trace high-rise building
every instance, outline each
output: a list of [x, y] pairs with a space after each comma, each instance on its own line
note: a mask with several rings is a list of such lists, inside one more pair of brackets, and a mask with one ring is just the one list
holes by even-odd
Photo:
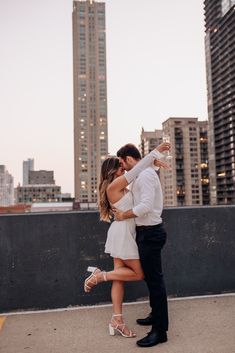
[[29, 171], [29, 180], [28, 184], [32, 185], [44, 184], [48, 184], [52, 185], [55, 184], [54, 176], [54, 172], [52, 171], [41, 170], [37, 171], [31, 170], [33, 171]]
[[200, 142], [200, 161], [201, 175], [202, 195], [202, 204], [205, 205], [209, 205], [210, 203], [210, 198], [209, 177], [209, 170], [208, 149], [208, 121], [198, 121], [199, 126]]
[[205, 12], [205, 27], [206, 31], [205, 42], [206, 55], [207, 77], [208, 105], [208, 119], [209, 123], [208, 136], [208, 140], [210, 179], [210, 188], [211, 204], [235, 204], [235, 54], [235, 0], [204, 0]]
[[7, 170], [5, 165], [0, 165], [0, 206], [9, 206], [14, 204], [14, 181], [12, 176]]
[[28, 185], [29, 183], [29, 171], [33, 171], [34, 169], [34, 159], [29, 159], [25, 161], [23, 161], [23, 185]]
[[91, 0], [78, 0], [73, 2], [73, 55], [74, 77], [74, 148], [75, 170], [75, 200], [82, 202], [97, 202], [97, 192], [101, 165], [108, 153], [107, 116], [107, 98], [106, 75], [106, 44], [105, 21], [105, 3]]
[[171, 143], [171, 153], [172, 159], [166, 162], [170, 163], [172, 169], [168, 170], [160, 169], [160, 177], [162, 185], [164, 197], [164, 206], [171, 206], [203, 205], [202, 190], [201, 153], [200, 150], [200, 126], [197, 118], [168, 118], [163, 124], [163, 135], [168, 136]]
[[145, 132], [143, 127], [142, 129], [140, 139], [141, 139], [140, 148], [141, 154], [143, 158], [146, 154], [147, 154], [162, 142], [162, 130], [146, 131]]

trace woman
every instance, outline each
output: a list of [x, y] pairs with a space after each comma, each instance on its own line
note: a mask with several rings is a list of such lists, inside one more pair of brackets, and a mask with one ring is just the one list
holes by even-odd
[[[113, 258], [114, 262], [114, 271], [105, 272], [91, 266], [87, 269], [93, 273], [84, 281], [84, 291], [89, 293], [93, 286], [104, 281], [113, 281], [112, 286], [111, 294], [113, 306], [113, 313], [109, 327], [110, 335], [114, 335], [116, 330], [124, 337], [136, 337], [136, 334], [129, 330], [125, 324], [122, 317], [122, 306], [124, 294], [124, 282], [142, 280], [144, 276], [140, 263], [137, 245], [135, 241], [135, 222], [133, 218], [123, 221], [114, 221], [109, 228], [107, 239], [105, 246], [105, 252], [110, 254]], [[158, 166], [166, 167], [166, 164], [157, 159], [162, 157], [161, 151], [169, 150], [171, 144], [167, 143], [163, 143], [149, 154], [137, 163], [131, 170], [124, 174], [124, 170], [120, 164], [118, 158], [112, 157], [105, 160], [101, 169], [101, 179], [99, 189], [100, 199], [99, 201], [100, 215], [101, 220], [110, 222], [112, 215], [112, 207], [118, 208], [122, 211], [126, 211], [133, 208], [133, 204], [132, 193], [126, 188], [144, 169], [150, 167], [156, 159]]]

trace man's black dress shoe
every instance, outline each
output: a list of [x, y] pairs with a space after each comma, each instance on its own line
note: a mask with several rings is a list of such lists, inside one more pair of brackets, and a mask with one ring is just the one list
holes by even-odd
[[149, 316], [143, 319], [138, 319], [136, 320], [137, 324], [145, 326], [152, 325], [153, 325], [152, 315], [150, 312]]
[[167, 336], [166, 332], [160, 332], [155, 330], [151, 330], [147, 335], [147, 336], [140, 340], [139, 340], [136, 342], [138, 346], [143, 347], [151, 347], [156, 345], [160, 343], [163, 343], [167, 341]]

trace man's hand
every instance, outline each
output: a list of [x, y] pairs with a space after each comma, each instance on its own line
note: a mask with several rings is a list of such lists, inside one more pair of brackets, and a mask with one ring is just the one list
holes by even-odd
[[158, 159], [155, 159], [154, 161], [154, 165], [157, 167], [162, 168], [168, 170], [169, 170], [171, 169], [170, 165]]
[[123, 214], [125, 213], [123, 212], [118, 209], [114, 207], [112, 207], [112, 210], [114, 215], [114, 219], [117, 221], [123, 221], [124, 219]]
[[162, 143], [157, 147], [155, 148], [161, 153], [165, 151], [170, 151], [171, 147], [171, 144], [168, 142], [164, 142]]

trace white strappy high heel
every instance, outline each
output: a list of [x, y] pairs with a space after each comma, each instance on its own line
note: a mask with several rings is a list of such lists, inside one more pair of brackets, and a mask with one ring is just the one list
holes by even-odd
[[[105, 271], [101, 271], [99, 268], [95, 267], [93, 267], [89, 266], [87, 269], [88, 272], [91, 272], [91, 275], [85, 279], [84, 284], [84, 290], [86, 293], [90, 292], [94, 285], [97, 285], [98, 284], [97, 275], [95, 273], [96, 271], [100, 271], [97, 273], [102, 273], [104, 281], [107, 281], [106, 273]], [[88, 285], [88, 284], [89, 280], [92, 285], [93, 283], [93, 285], [92, 287]]]
[[[113, 314], [111, 320], [111, 322], [109, 324], [109, 334], [112, 336], [114, 336], [116, 331], [122, 335], [123, 337], [128, 338], [132, 338], [136, 337], [136, 334], [129, 330], [129, 335], [126, 335], [124, 332], [125, 327], [126, 327], [125, 323], [118, 323], [115, 319], [115, 317], [121, 317], [124, 315], [120, 314]], [[116, 326], [113, 326], [114, 325]]]

